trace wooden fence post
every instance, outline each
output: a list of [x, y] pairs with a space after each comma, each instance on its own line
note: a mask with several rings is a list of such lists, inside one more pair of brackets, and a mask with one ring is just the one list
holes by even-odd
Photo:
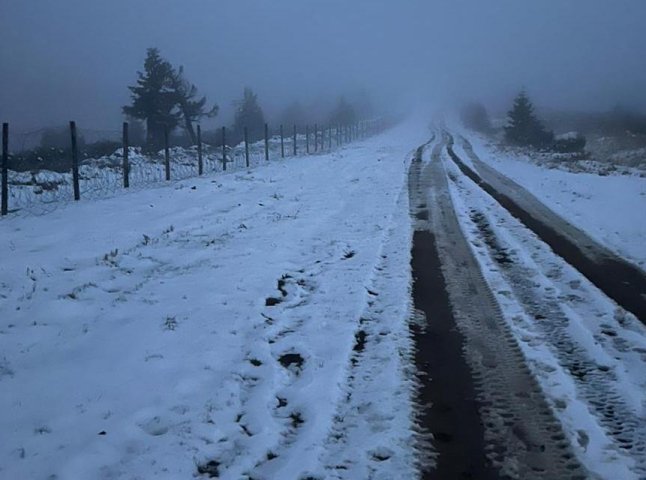
[[245, 159], [246, 167], [249, 168], [250, 166], [249, 150], [248, 135], [248, 128], [245, 126], [243, 130], [244, 141], [245, 147]]
[[306, 153], [308, 154], [310, 153], [309, 144], [309, 125], [306, 125]]
[[129, 162], [129, 126], [128, 122], [123, 122], [122, 134], [123, 160], [122, 164], [123, 174], [123, 188], [129, 188], [129, 169], [130, 171]]
[[284, 141], [283, 126], [284, 125], [280, 124], [280, 133], [281, 151], [281, 158], [284, 158], [285, 156], [284, 145]]
[[170, 181], [171, 177], [170, 164], [169, 139], [169, 128], [166, 123], [164, 126], [164, 148], [165, 170], [165, 177], [166, 181]]
[[269, 162], [269, 142], [268, 125], [266, 122], [264, 127], [265, 147], [265, 160]]
[[3, 216], [8, 214], [8, 145], [9, 123], [3, 123], [2, 128], [2, 152], [1, 181], [1, 190], [0, 213]]
[[296, 156], [297, 156], [297, 129], [295, 124], [294, 123], [293, 130], [293, 155]]
[[198, 165], [198, 175], [202, 176], [203, 172], [203, 159], [202, 142], [201, 129], [201, 125], [197, 124], [197, 143]]
[[223, 171], [226, 171], [227, 167], [226, 148], [226, 128], [224, 125], [222, 128], [222, 155]]
[[76, 125], [75, 121], [70, 121], [71, 146], [72, 150], [72, 172], [73, 182], [74, 200], [76, 201], [80, 200], [79, 170], [78, 148], [77, 139], [77, 132]]

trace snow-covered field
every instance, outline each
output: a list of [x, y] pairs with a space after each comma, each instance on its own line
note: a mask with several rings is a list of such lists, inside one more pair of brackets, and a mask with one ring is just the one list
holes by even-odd
[[[37, 215], [46, 214], [72, 201], [74, 197], [71, 171], [62, 173], [44, 169], [30, 171], [8, 171], [10, 214], [22, 216], [33, 214]], [[123, 193], [123, 149], [119, 149], [111, 155], [95, 158], [84, 158], [79, 167], [81, 201], [103, 198]], [[140, 147], [129, 147], [129, 179], [130, 189], [148, 188], [166, 183], [165, 176], [164, 154], [163, 150], [153, 154], [145, 154]], [[174, 147], [169, 150], [171, 180], [175, 181], [198, 176], [198, 157], [197, 146], [188, 148]], [[203, 171], [208, 174], [223, 171], [223, 153], [221, 147], [212, 147], [205, 144], [203, 154]], [[281, 160], [283, 152], [287, 158], [293, 155], [294, 139], [290, 136], [285, 137], [282, 147], [280, 137], [272, 136], [268, 142], [270, 161]], [[238, 170], [246, 168], [246, 156], [244, 142], [232, 147], [226, 146], [227, 170]], [[249, 163], [252, 168], [266, 163], [264, 140], [249, 144]], [[308, 140], [305, 135], [299, 134], [296, 139], [297, 154], [306, 152]], [[332, 144], [329, 131], [325, 137], [325, 150], [336, 149], [336, 130], [331, 130]], [[315, 153], [313, 133], [309, 139], [310, 152]], [[321, 136], [317, 136], [319, 149]]]
[[[482, 136], [465, 133], [479, 158], [524, 187], [556, 213], [574, 225], [585, 231], [598, 241], [617, 253], [646, 269], [646, 178], [638, 176], [620, 175], [612, 175], [602, 176], [584, 172], [573, 173], [557, 169], [543, 168], [526, 160], [494, 149]], [[456, 142], [457, 151], [461, 158], [467, 158], [461, 149], [460, 142]]]
[[427, 131], [411, 123], [329, 154], [280, 161], [254, 169], [185, 180], [161, 188], [129, 192], [113, 198], [70, 204], [42, 217], [11, 217], [0, 222], [0, 430], [0, 477], [9, 479], [190, 478], [200, 470], [226, 479], [255, 478], [368, 478], [378, 469], [382, 478], [411, 478], [413, 474], [410, 391], [412, 387], [405, 372], [410, 343], [408, 335], [410, 230], [406, 190], [406, 161], [409, 150], [426, 140]]

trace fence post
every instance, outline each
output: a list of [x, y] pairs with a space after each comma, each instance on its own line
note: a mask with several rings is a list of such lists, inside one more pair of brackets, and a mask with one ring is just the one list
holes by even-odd
[[226, 128], [224, 125], [222, 128], [222, 155], [223, 171], [226, 171], [227, 167], [226, 148]]
[[318, 126], [316, 123], [314, 126], [314, 151], [317, 152], [318, 150]]
[[328, 150], [331, 151], [332, 149], [332, 127], [331, 123], [328, 127]]
[[8, 143], [9, 123], [3, 123], [2, 128], [2, 156], [1, 177], [2, 175], [1, 184], [1, 199], [0, 214], [3, 216], [8, 214]]
[[164, 148], [165, 170], [165, 177], [166, 181], [170, 181], [171, 177], [170, 164], [169, 139], [169, 128], [166, 123], [164, 126]]
[[269, 162], [269, 142], [268, 125], [269, 124], [265, 123], [264, 131], [265, 141], [265, 160]]
[[250, 166], [249, 150], [248, 135], [248, 128], [245, 126], [243, 130], [244, 141], [245, 147], [245, 159], [246, 167], [249, 168]]
[[123, 158], [123, 162], [122, 166], [123, 172], [123, 188], [129, 188], [129, 126], [128, 122], [123, 122], [122, 136]]
[[296, 156], [297, 156], [297, 129], [295, 123], [293, 126], [293, 155]]
[[306, 153], [308, 154], [310, 153], [309, 144], [309, 125], [306, 125]]
[[340, 126], [338, 123], [335, 127], [336, 133], [335, 131], [336, 142], [336, 146], [339, 147], [340, 145]]
[[78, 148], [77, 141], [77, 132], [76, 125], [75, 121], [70, 121], [71, 146], [72, 150], [72, 170], [73, 182], [74, 200], [76, 201], [80, 200], [79, 172]]
[[283, 158], [285, 157], [284, 144], [283, 125], [281, 123], [280, 128], [281, 154], [281, 158]]
[[203, 172], [203, 157], [202, 144], [201, 129], [201, 125], [198, 124], [196, 128], [197, 128], [197, 143], [198, 165], [198, 175], [202, 176]]

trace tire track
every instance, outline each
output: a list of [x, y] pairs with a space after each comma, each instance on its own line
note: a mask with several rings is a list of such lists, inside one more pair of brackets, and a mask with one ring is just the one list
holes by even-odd
[[[536, 234], [567, 262], [572, 265], [609, 297], [618, 303], [624, 309], [630, 312], [646, 324], [646, 274], [637, 267], [617, 256], [559, 217], [534, 198], [534, 202], [540, 207], [531, 211], [527, 210], [528, 202], [522, 198], [533, 198], [528, 192], [478, 159], [468, 143], [465, 148], [477, 169], [487, 176], [486, 180], [462, 161], [453, 151], [453, 137], [449, 136], [447, 148], [449, 155], [463, 173], [477, 184], [515, 217]], [[512, 186], [501, 192], [501, 186]], [[491, 181], [495, 181], [496, 187], [492, 186]]]
[[[493, 212], [473, 206], [466, 214], [481, 241], [515, 298], [533, 321], [532, 326], [540, 332], [540, 337], [548, 346], [566, 376], [570, 377], [575, 386], [578, 398], [584, 401], [591, 416], [590, 422], [598, 424], [607, 436], [606, 442], [611, 445], [627, 459], [634, 458], [638, 475], [646, 475], [646, 425], [642, 414], [635, 410], [634, 402], [627, 402], [619, 365], [614, 367], [604, 364], [621, 352], [625, 353], [630, 344], [622, 345], [620, 341], [601, 354], [598, 348], [592, 350], [587, 339], [582, 340], [574, 337], [572, 332], [579, 331], [573, 324], [577, 317], [591, 314], [588, 310], [579, 308], [585, 298], [576, 298], [568, 302], [561, 293], [562, 287], [559, 283], [558, 264], [541, 265], [537, 260], [528, 267], [510, 244], [497, 235], [492, 226]], [[487, 197], [494, 209], [500, 207], [487, 194], [469, 179], [455, 179], [455, 183], [467, 205], [471, 189], [475, 195]], [[611, 338], [618, 335], [613, 326], [602, 324], [601, 334]], [[541, 240], [530, 233], [534, 243], [520, 249], [535, 248]], [[579, 430], [579, 442], [587, 443], [585, 431]], [[551, 281], [540, 281], [543, 276]], [[546, 283], [554, 287], [545, 289]], [[462, 180], [472, 185], [462, 185]], [[585, 287], [580, 294], [586, 294]], [[515, 237], [514, 230], [509, 229]], [[588, 290], [587, 295], [594, 293]]]
[[[411, 167], [412, 204], [418, 208], [412, 212], [417, 219], [416, 242], [413, 247], [413, 267], [415, 271], [414, 299], [417, 307], [426, 312], [427, 319], [426, 332], [416, 336], [417, 353], [416, 358], [423, 384], [420, 400], [422, 426], [433, 436], [432, 443], [437, 452], [436, 468], [425, 468], [423, 479], [443, 479], [469, 475], [473, 478], [556, 479], [584, 479], [588, 476], [574, 457], [558, 423], [544, 398], [540, 388], [527, 367], [525, 359], [501, 313], [499, 308], [461, 231], [448, 190], [448, 180], [439, 156], [447, 138], [433, 148], [431, 163], [424, 165], [420, 154]], [[429, 352], [440, 345], [443, 349], [444, 365], [434, 360]], [[472, 436], [449, 434], [472, 431]], [[454, 373], [444, 376], [443, 369]]]

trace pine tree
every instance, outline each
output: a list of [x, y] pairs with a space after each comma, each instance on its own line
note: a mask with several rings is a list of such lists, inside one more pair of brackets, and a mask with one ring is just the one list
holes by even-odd
[[508, 113], [508, 123], [505, 129], [505, 137], [508, 143], [524, 146], [543, 147], [549, 145], [553, 140], [553, 133], [546, 130], [542, 123], [538, 119], [534, 112], [534, 108], [528, 96], [525, 91], [521, 91], [516, 97], [512, 108]]
[[146, 121], [146, 144], [152, 148], [157, 148], [163, 145], [164, 131], [166, 127], [171, 131], [178, 125], [180, 118], [180, 112], [176, 109], [177, 97], [172, 87], [172, 81], [174, 72], [170, 63], [161, 57], [158, 49], [149, 47], [144, 64], [144, 72], [139, 71], [136, 85], [128, 87], [132, 94], [132, 104], [123, 107], [123, 112], [128, 116]]
[[305, 110], [302, 106], [300, 102], [296, 101], [290, 104], [285, 108], [280, 116], [281, 122], [283, 124], [287, 127], [288, 126], [296, 125], [299, 127], [303, 127], [307, 122], [307, 115]]
[[233, 130], [236, 138], [242, 138], [245, 126], [248, 129], [249, 141], [255, 141], [264, 137], [264, 130], [265, 118], [262, 110], [258, 102], [257, 96], [250, 87], [245, 87], [242, 100], [235, 102], [236, 109]]
[[346, 101], [345, 97], [340, 97], [336, 107], [333, 111], [330, 117], [330, 123], [335, 124], [347, 125], [355, 123], [357, 119], [357, 115], [355, 110], [353, 106]]
[[183, 66], [180, 66], [178, 70], [173, 73], [171, 80], [171, 86], [175, 94], [177, 104], [181, 114], [185, 129], [193, 144], [197, 143], [195, 131], [192, 124], [203, 117], [213, 117], [217, 115], [219, 108], [216, 104], [208, 111], [205, 109], [207, 101], [205, 96], [198, 98], [198, 91], [196, 86], [184, 78]]
[[487, 134], [491, 133], [493, 130], [487, 110], [481, 103], [476, 102], [472, 102], [463, 107], [461, 111], [461, 119], [465, 126], [476, 131]]

